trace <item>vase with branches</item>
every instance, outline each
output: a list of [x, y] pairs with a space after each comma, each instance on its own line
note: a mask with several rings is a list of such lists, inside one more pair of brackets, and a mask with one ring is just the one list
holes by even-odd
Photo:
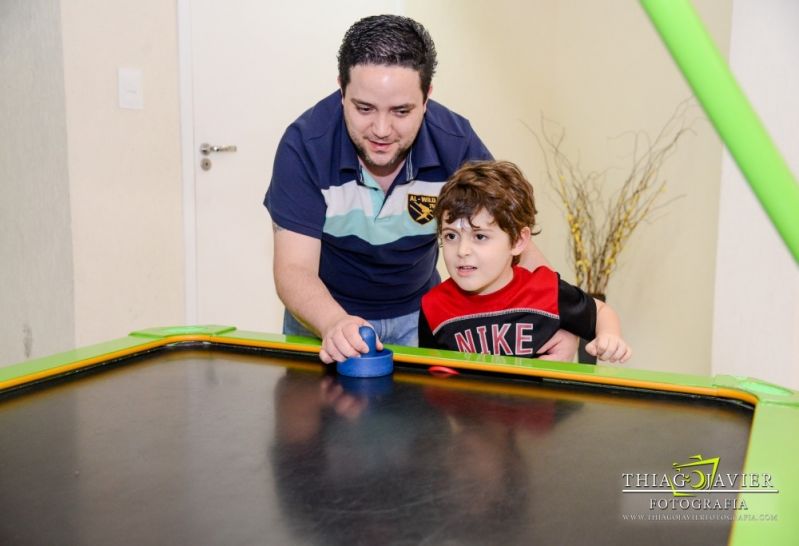
[[[667, 182], [661, 176], [662, 165], [675, 151], [679, 140], [687, 133], [691, 132], [692, 123], [689, 116], [690, 102], [681, 103], [653, 140], [644, 131], [633, 134], [632, 153], [629, 168], [625, 170], [620, 184], [607, 184], [610, 170], [583, 172], [579, 162], [571, 159], [564, 150], [565, 129], [553, 122], [542, 118], [540, 135], [533, 131], [543, 155], [546, 178], [560, 200], [569, 229], [570, 262], [574, 270], [575, 284], [590, 294], [606, 294], [608, 283], [618, 264], [619, 256], [633, 233], [642, 222], [652, 220], [654, 214], [673, 200], [663, 200]], [[609, 193], [607, 188], [616, 186], [618, 189]]]
[[[679, 105], [653, 140], [642, 130], [633, 134], [630, 164], [618, 182], [608, 181], [610, 170], [584, 172], [578, 161], [571, 159], [564, 149], [566, 134], [564, 127], [542, 117], [540, 135], [528, 127], [536, 138], [544, 159], [546, 178], [560, 200], [569, 229], [569, 260], [574, 270], [575, 284], [594, 297], [604, 300], [610, 279], [618, 265], [620, 255], [631, 236], [642, 222], [654, 220], [653, 215], [674, 199], [663, 200], [666, 187], [661, 171], [666, 160], [674, 153], [681, 138], [692, 130], [693, 121], [689, 118], [692, 102], [688, 99]], [[592, 360], [581, 350], [580, 361], [585, 362]]]

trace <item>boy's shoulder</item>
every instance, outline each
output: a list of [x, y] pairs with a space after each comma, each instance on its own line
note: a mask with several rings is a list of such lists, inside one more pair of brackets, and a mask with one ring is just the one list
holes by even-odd
[[520, 266], [514, 266], [513, 271], [513, 280], [505, 287], [501, 289], [496, 293], [485, 296], [476, 296], [463, 292], [452, 279], [448, 279], [430, 289], [422, 298], [422, 311], [426, 313], [437, 311], [448, 313], [462, 313], [476, 308], [484, 312], [488, 312], [502, 309], [509, 305], [515, 304], [517, 299], [539, 299], [542, 293], [550, 293], [557, 290], [560, 277], [556, 272], [545, 266], [541, 266], [532, 271]]
[[[546, 266], [539, 266], [533, 272], [521, 266], [514, 266], [514, 277], [509, 288], [513, 289], [522, 286], [533, 288], [537, 287], [542, 288], [549, 287], [558, 282], [560, 277], [558, 273]], [[468, 300], [476, 298], [463, 292], [451, 278], [449, 278], [432, 288], [423, 296], [422, 301], [430, 301], [444, 298], [452, 300]]]
[[422, 297], [422, 301], [433, 299], [451, 294], [456, 295], [454, 294], [461, 295], [455, 282], [450, 277], [432, 288]]
[[542, 265], [531, 271], [521, 266], [514, 266], [515, 274], [525, 279], [534, 281], [537, 280], [543, 281], [545, 280], [550, 281], [559, 279], [559, 274], [547, 266]]
[[462, 291], [452, 279], [448, 279], [433, 288], [422, 297], [421, 310], [431, 325], [466, 316], [490, 315], [514, 309], [527, 310], [535, 310], [557, 315], [558, 311], [558, 295], [559, 277], [557, 273], [547, 267], [539, 267], [533, 272], [517, 265], [514, 269], [514, 278], [507, 286], [492, 294], [481, 296], [471, 295]]

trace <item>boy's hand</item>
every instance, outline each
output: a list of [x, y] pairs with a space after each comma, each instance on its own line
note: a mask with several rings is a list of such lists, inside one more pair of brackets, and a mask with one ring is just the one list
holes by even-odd
[[624, 363], [632, 356], [632, 350], [622, 338], [616, 335], [607, 334], [600, 335], [585, 346], [586, 352], [602, 361]]

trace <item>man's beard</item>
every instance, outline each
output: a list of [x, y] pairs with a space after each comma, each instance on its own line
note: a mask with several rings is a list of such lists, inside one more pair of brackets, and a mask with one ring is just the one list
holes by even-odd
[[390, 161], [385, 164], [377, 164], [371, 159], [366, 149], [361, 145], [360, 141], [357, 141], [350, 135], [358, 156], [366, 167], [370, 169], [370, 171], [379, 171], [384, 170], [387, 172], [392, 172], [400, 164], [405, 160], [411, 147], [399, 148]]

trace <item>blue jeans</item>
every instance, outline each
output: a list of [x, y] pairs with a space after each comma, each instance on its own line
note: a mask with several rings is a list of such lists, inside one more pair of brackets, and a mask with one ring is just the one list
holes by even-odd
[[[418, 343], [418, 321], [419, 311], [407, 315], [385, 319], [369, 319], [369, 323], [373, 326], [378, 337], [383, 343], [417, 347]], [[296, 335], [310, 337], [319, 337], [306, 328], [286, 310], [284, 314], [283, 335]]]

